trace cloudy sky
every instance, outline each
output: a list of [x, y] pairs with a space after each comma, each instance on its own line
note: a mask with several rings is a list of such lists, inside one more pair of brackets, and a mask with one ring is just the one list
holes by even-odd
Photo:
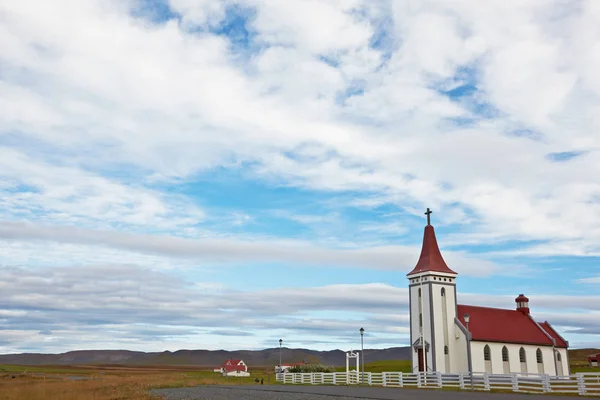
[[360, 344], [359, 327], [366, 328], [366, 348], [408, 345], [407, 282], [405, 275], [418, 260], [426, 207], [431, 207], [439, 242], [448, 265], [458, 272], [459, 303], [512, 308], [517, 294], [528, 294], [535, 318], [549, 321], [576, 347], [600, 345], [600, 1], [529, 0], [449, 1], [385, 0], [0, 0], [0, 352], [59, 352], [77, 349], [124, 349], [150, 351], [186, 349], [255, 349], [284, 346], [350, 350]]

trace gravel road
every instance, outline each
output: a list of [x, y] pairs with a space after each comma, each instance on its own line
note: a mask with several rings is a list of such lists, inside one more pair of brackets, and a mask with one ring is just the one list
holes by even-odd
[[214, 385], [183, 388], [173, 388], [153, 390], [152, 394], [161, 396], [166, 400], [352, 400], [361, 399], [384, 400], [407, 400], [411, 399], [426, 400], [460, 400], [464, 399], [483, 400], [572, 400], [575, 397], [561, 396], [552, 396], [521, 394], [505, 394], [501, 393], [442, 391], [438, 390], [373, 387], [339, 386], [293, 386], [273, 385], [241, 386], [218, 386]]

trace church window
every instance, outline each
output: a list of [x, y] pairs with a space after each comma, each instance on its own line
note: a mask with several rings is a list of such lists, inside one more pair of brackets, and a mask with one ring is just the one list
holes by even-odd
[[543, 358], [542, 351], [538, 348], [536, 352], [536, 359], [538, 364], [542, 364], [543, 362]]
[[557, 361], [561, 361], [561, 355], [558, 351], [557, 356]]
[[418, 291], [418, 296], [421, 297], [421, 288], [419, 288]]
[[484, 360], [486, 361], [490, 361], [491, 359], [491, 354], [489, 345], [486, 345], [484, 348]]
[[503, 346], [502, 351], [502, 361], [504, 362], [508, 362], [509, 360], [509, 355], [508, 350], [506, 346]]
[[526, 361], [526, 355], [525, 351], [523, 347], [521, 347], [519, 351], [519, 358], [521, 363], [525, 363]]
[[448, 346], [444, 346], [444, 354], [447, 355], [449, 354], [449, 351]]
[[423, 324], [422, 317], [422, 313], [420, 313], [419, 316], [419, 325], [421, 328]]
[[441, 291], [441, 296], [445, 296], [445, 288], [442, 288]]

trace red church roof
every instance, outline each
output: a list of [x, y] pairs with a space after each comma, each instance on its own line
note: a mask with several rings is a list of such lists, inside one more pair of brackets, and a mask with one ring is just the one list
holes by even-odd
[[468, 327], [474, 341], [484, 341], [514, 343], [518, 343], [538, 345], [553, 345], [552, 340], [543, 332], [545, 331], [556, 340], [556, 347], [568, 347], [566, 343], [547, 322], [540, 323], [541, 328], [528, 316], [517, 310], [490, 308], [466, 305], [458, 305], [458, 318], [465, 327], [464, 314], [469, 314], [470, 318]]
[[542, 323], [539, 323], [546, 332], [555, 339], [557, 348], [558, 347], [568, 347], [568, 343], [554, 330], [554, 328], [546, 321]]
[[418, 262], [412, 271], [406, 275], [410, 275], [430, 271], [457, 274], [449, 268], [445, 262], [438, 247], [433, 225], [429, 225], [425, 226], [423, 242], [421, 253]]

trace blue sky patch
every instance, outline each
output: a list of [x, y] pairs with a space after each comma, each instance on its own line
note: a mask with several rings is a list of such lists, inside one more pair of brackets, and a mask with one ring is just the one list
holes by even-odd
[[588, 152], [585, 151], [567, 151], [563, 152], [549, 153], [547, 156], [548, 159], [554, 162], [566, 162], [574, 159], [584, 155]]

